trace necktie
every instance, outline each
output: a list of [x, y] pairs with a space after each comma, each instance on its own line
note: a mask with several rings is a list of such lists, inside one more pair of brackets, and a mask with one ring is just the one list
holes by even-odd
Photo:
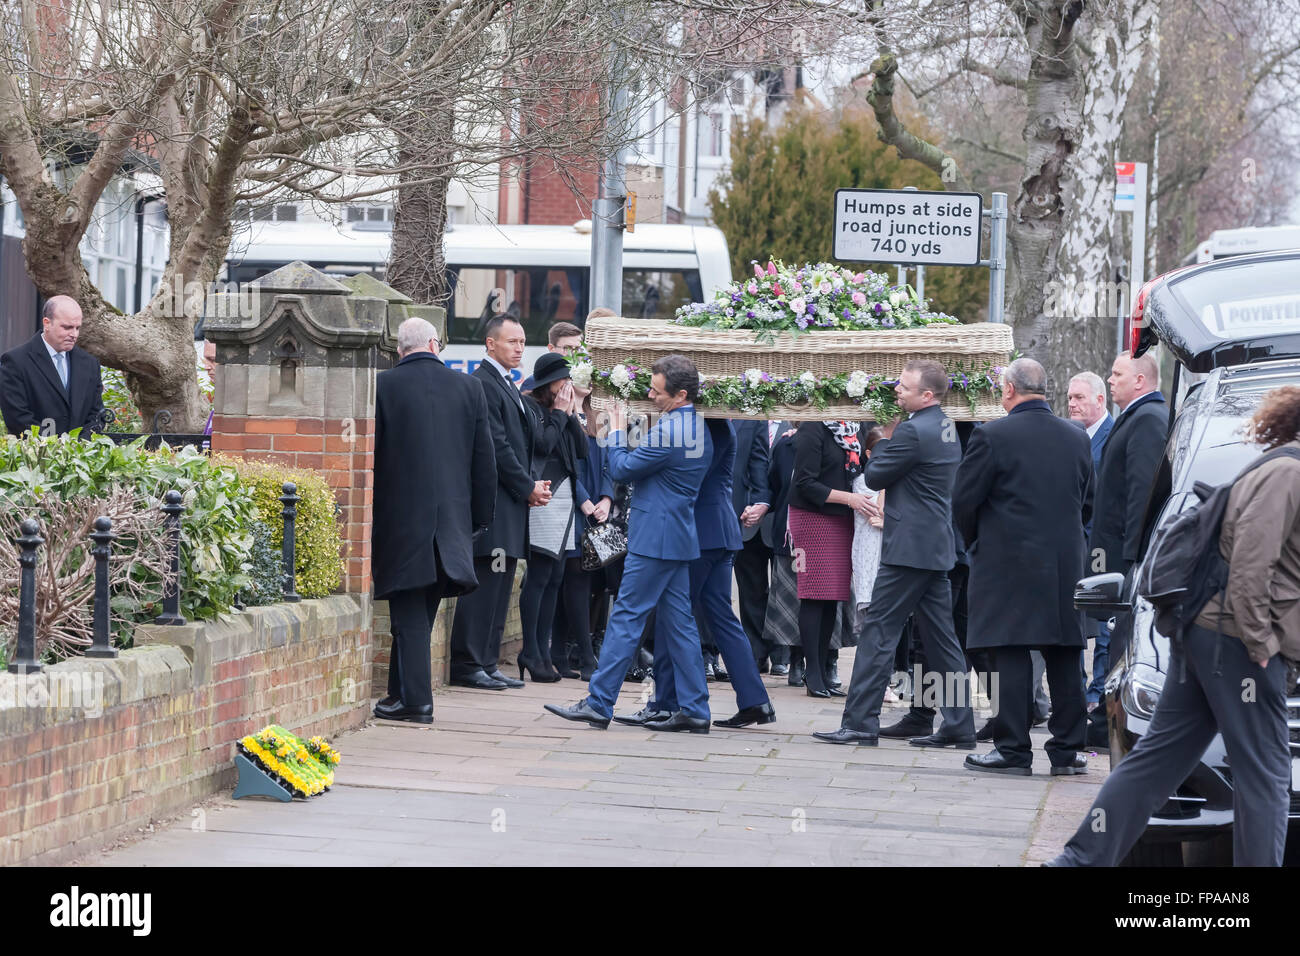
[[67, 389], [68, 382], [67, 357], [65, 352], [57, 352], [55, 358], [55, 365], [64, 389]]
[[768, 421], [769, 444], [769, 448], [773, 445], [779, 428], [779, 423], [774, 421]]

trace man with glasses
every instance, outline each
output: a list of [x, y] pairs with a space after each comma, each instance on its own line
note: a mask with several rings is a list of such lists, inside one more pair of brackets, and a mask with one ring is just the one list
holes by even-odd
[[[554, 324], [548, 331], [548, 342], [547, 351], [562, 354], [567, 360], [582, 347], [582, 331], [574, 324], [562, 321]], [[533, 378], [530, 374], [521, 384], [520, 391], [524, 394], [530, 394], [533, 389]]]

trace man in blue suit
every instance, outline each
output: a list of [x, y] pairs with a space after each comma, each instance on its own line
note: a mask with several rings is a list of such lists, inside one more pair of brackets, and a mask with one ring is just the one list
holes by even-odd
[[[1100, 472], [1102, 454], [1114, 425], [1114, 420], [1107, 410], [1105, 382], [1096, 374], [1086, 371], [1077, 374], [1070, 380], [1068, 388], [1068, 412], [1069, 418], [1087, 430], [1090, 439], [1094, 481]], [[1107, 622], [1096, 623], [1092, 678], [1086, 693], [1090, 716], [1088, 746], [1107, 746], [1107, 736], [1104, 716], [1105, 710], [1101, 705], [1106, 675], [1109, 670], [1109, 651], [1110, 631]], [[1085, 537], [1091, 534], [1091, 520], [1085, 528]]]
[[698, 631], [691, 613], [689, 563], [700, 556], [694, 511], [696, 500], [713, 455], [712, 442], [704, 421], [692, 406], [700, 385], [697, 366], [682, 355], [664, 356], [653, 364], [649, 396], [661, 414], [635, 450], [627, 449], [625, 410], [620, 406], [610, 414], [612, 432], [605, 438], [608, 472], [615, 481], [633, 482], [629, 512], [628, 550], [618, 596], [608, 622], [598, 668], [589, 685], [589, 696], [568, 708], [545, 704], [545, 709], [566, 719], [586, 722], [603, 729], [609, 725], [617, 697], [650, 612], [658, 608], [657, 618], [672, 665], [678, 711], [655, 725], [656, 730], [708, 733], [709, 717], [706, 683]]
[[[691, 604], [696, 616], [706, 624], [726, 665], [737, 697], [738, 713], [729, 719], [713, 721], [715, 726], [736, 728], [773, 722], [776, 718], [746, 635], [731, 607], [732, 561], [743, 543], [733, 508], [732, 479], [737, 448], [736, 429], [730, 420], [714, 419], [706, 422], [713, 447], [712, 462], [701, 487], [695, 508], [695, 520], [701, 555], [691, 563], [689, 571]], [[654, 671], [656, 699], [635, 715], [614, 717], [618, 722], [657, 729], [678, 710], [672, 661], [667, 652], [671, 637], [665, 633], [663, 614], [657, 616]]]

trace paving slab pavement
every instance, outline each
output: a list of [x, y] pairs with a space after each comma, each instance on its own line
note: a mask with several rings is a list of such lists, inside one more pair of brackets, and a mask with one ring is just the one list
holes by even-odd
[[[432, 727], [375, 721], [334, 741], [344, 756], [333, 790], [317, 799], [287, 803], [219, 795], [175, 819], [77, 862], [89, 866], [408, 865], [734, 865], [1033, 866], [1054, 855], [1081, 819], [1105, 776], [1106, 755], [1092, 756], [1087, 776], [1049, 777], [1044, 730], [1035, 730], [1035, 774], [1027, 779], [973, 773], [961, 767], [966, 751], [917, 749], [902, 741], [882, 741], [878, 748], [831, 746], [811, 739], [811, 731], [839, 726], [839, 703], [813, 699], [781, 678], [765, 677], [779, 719], [771, 725], [701, 735], [654, 733], [614, 724], [605, 732], [544, 713], [543, 703], [570, 703], [585, 694], [584, 684], [570, 680], [496, 693], [451, 687], [437, 693]], [[714, 717], [729, 716], [736, 709], [729, 684], [710, 684]], [[642, 685], [626, 684], [617, 711], [635, 711], [645, 699]], [[902, 715], [903, 705], [890, 705], [884, 720]], [[840, 668], [851, 672], [851, 652], [843, 653]]]

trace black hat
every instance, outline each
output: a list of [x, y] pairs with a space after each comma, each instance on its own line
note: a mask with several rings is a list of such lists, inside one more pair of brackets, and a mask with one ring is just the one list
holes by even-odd
[[559, 353], [553, 352], [545, 352], [535, 362], [533, 373], [533, 389], [535, 390], [555, 381], [570, 378], [570, 366], [565, 357]]

